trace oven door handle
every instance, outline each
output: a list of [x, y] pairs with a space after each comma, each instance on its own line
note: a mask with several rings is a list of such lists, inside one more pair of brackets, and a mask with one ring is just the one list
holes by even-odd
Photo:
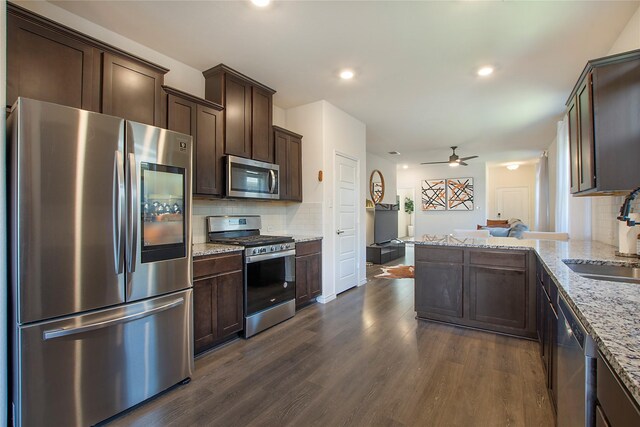
[[295, 248], [287, 251], [270, 253], [257, 255], [247, 256], [246, 261], [247, 264], [261, 261], [266, 260], [280, 258], [290, 256], [295, 256]]

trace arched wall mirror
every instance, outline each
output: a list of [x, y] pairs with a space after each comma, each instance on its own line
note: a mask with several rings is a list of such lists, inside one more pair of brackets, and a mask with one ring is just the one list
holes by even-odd
[[379, 170], [375, 170], [371, 173], [370, 180], [370, 195], [372, 200], [374, 204], [381, 203], [384, 197], [385, 187], [384, 178], [382, 174]]

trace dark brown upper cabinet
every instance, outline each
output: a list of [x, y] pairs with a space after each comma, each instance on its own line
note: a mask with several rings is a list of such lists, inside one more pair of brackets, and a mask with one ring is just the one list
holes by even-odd
[[205, 99], [221, 104], [225, 107], [224, 115], [224, 153], [228, 154], [273, 163], [275, 154], [272, 131], [273, 99], [274, 90], [220, 63], [219, 65], [203, 72], [205, 79]]
[[193, 191], [195, 195], [214, 196], [220, 196], [224, 193], [223, 182], [224, 159], [223, 144], [223, 106], [197, 97], [171, 87], [162, 86], [167, 94], [167, 129], [193, 136]]
[[7, 106], [13, 105], [19, 96], [95, 111], [99, 111], [99, 93], [96, 89], [100, 82], [100, 61], [99, 52], [94, 47], [34, 19], [22, 10], [8, 4], [7, 27]]
[[106, 52], [103, 55], [103, 71], [102, 112], [111, 115], [155, 126], [164, 126], [162, 100], [162, 86], [164, 79], [164, 72], [118, 55]]
[[127, 119], [159, 126], [165, 126], [161, 86], [167, 69], [135, 56], [8, 2], [7, 13], [7, 106], [12, 105], [20, 96], [113, 115]]
[[275, 163], [279, 165], [280, 169], [280, 200], [286, 200], [302, 202], [302, 136], [277, 126], [273, 126], [274, 131], [275, 151]]
[[575, 195], [587, 195], [592, 196], [612, 194], [624, 194], [640, 185], [640, 170], [637, 166], [637, 160], [640, 156], [640, 122], [638, 118], [640, 112], [640, 49], [629, 52], [589, 61], [577, 82], [566, 104], [569, 123], [569, 133], [571, 180], [571, 193]]

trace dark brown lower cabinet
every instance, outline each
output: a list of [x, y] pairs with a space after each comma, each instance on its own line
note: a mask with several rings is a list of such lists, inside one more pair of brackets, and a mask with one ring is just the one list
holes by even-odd
[[194, 352], [197, 354], [214, 346], [235, 335], [243, 329], [243, 285], [242, 254], [223, 255], [199, 258], [194, 259]]
[[532, 252], [517, 250], [502, 250], [423, 245], [416, 245], [415, 254], [415, 308], [418, 318], [437, 320], [475, 328], [531, 338], [536, 337], [536, 296], [534, 259]]
[[545, 381], [548, 391], [550, 399], [555, 410], [557, 403], [558, 382], [557, 384], [558, 348], [557, 332], [558, 324], [557, 285], [545, 270], [539, 259], [535, 266], [537, 270], [536, 277], [537, 298], [536, 302], [537, 312], [537, 333], [541, 357], [545, 374]]
[[596, 401], [596, 427], [625, 427], [640, 426], [640, 409], [625, 387], [618, 378], [608, 363], [599, 352], [597, 358]]
[[463, 317], [463, 265], [425, 262], [416, 262], [415, 276], [416, 284], [420, 282], [420, 286], [416, 285], [415, 294], [415, 307], [419, 317], [431, 315], [440, 315], [461, 318]]
[[322, 241], [313, 241], [311, 242], [305, 242], [296, 244], [296, 257], [295, 261], [296, 275], [296, 309], [300, 308], [314, 301], [316, 297], [320, 295], [322, 291]]

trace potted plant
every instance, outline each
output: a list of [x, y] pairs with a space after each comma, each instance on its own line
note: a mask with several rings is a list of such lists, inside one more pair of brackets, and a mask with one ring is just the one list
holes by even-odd
[[414, 235], [414, 227], [412, 224], [412, 215], [414, 211], [414, 202], [411, 198], [407, 197], [405, 197], [404, 206], [404, 210], [409, 216], [409, 221], [407, 237], [413, 237]]

